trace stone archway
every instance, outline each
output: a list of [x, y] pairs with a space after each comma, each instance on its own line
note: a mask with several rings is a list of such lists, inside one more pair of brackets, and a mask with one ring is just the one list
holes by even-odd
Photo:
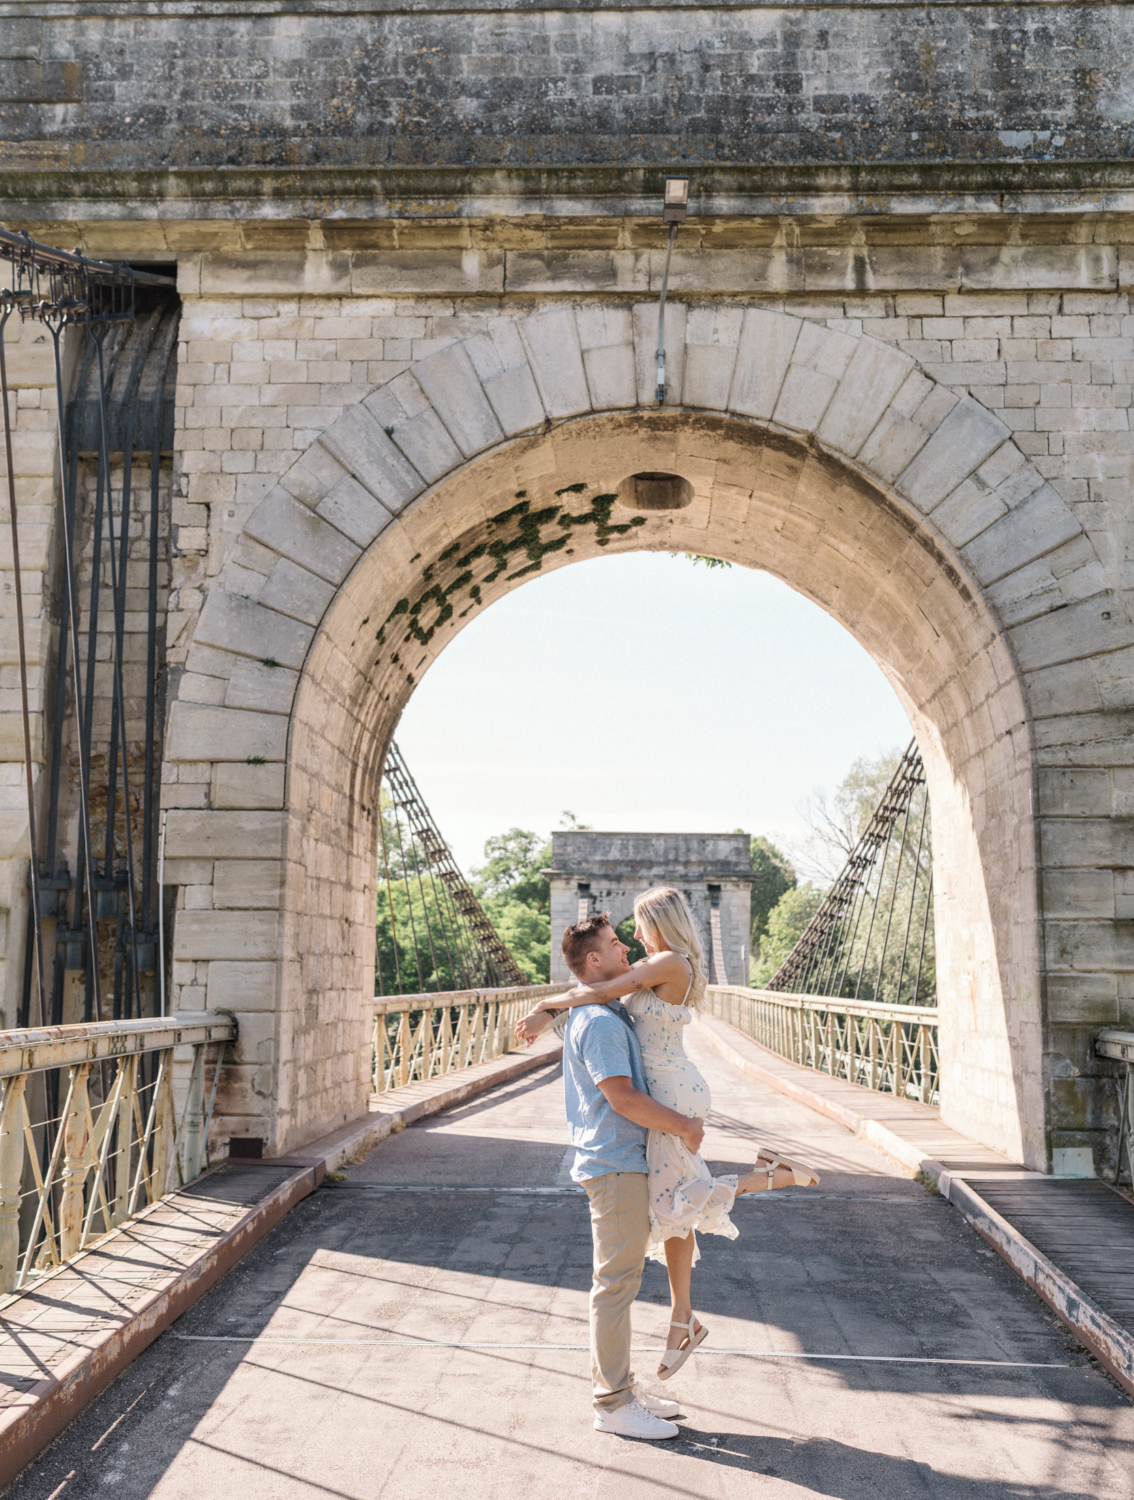
[[[254, 511], [201, 615], [171, 715], [168, 751], [169, 855], [186, 872], [174, 940], [176, 1004], [233, 1008], [241, 1018], [241, 1050], [221, 1103], [232, 1133], [264, 1134], [281, 1150], [364, 1111], [373, 944], [373, 797], [384, 748], [417, 680], [463, 621], [537, 571], [610, 550], [649, 548], [706, 552], [775, 573], [843, 622], [879, 662], [906, 704], [924, 753], [933, 797], [946, 1114], [959, 1128], [1038, 1165], [1046, 1160], [1043, 991], [1036, 853], [1034, 719], [1069, 691], [1059, 669], [1073, 659], [1081, 675], [1130, 633], [1120, 608], [1086, 589], [1094, 554], [1074, 515], [978, 401], [938, 386], [895, 348], [768, 309], [672, 308], [667, 322], [672, 404], [655, 410], [649, 318], [593, 305], [493, 321], [490, 331], [432, 354], [346, 412], [304, 453]], [[694, 502], [684, 510], [638, 514], [610, 498], [628, 473], [674, 471], [692, 483]], [[1081, 538], [1082, 570], [1057, 576], [1042, 559]], [[208, 805], [177, 806], [180, 766]], [[1049, 865], [1076, 829], [1056, 827], [1043, 848]]]

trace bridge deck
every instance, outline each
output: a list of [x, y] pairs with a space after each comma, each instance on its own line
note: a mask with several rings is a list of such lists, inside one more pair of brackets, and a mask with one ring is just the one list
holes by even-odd
[[0, 1300], [0, 1414], [30, 1403], [46, 1378], [68, 1374], [78, 1357], [96, 1344], [109, 1332], [123, 1327], [158, 1294], [170, 1286], [250, 1210], [296, 1173], [292, 1166], [231, 1163], [165, 1199], [142, 1216], [25, 1291]]
[[[113, 1491], [119, 1500], [169, 1500], [239, 1492], [244, 1500], [418, 1500], [424, 1495], [509, 1497], [791, 1497], [815, 1493], [857, 1500], [923, 1495], [942, 1500], [1134, 1497], [1134, 1411], [1112, 1383], [1078, 1353], [1047, 1312], [948, 1204], [905, 1177], [865, 1141], [739, 1072], [698, 1035], [690, 1042], [715, 1092], [707, 1155], [723, 1169], [747, 1163], [758, 1140], [797, 1152], [824, 1172], [822, 1188], [741, 1200], [738, 1241], [706, 1240], [695, 1284], [697, 1310], [712, 1331], [708, 1345], [671, 1384], [684, 1406], [683, 1437], [668, 1445], [633, 1445], [591, 1430], [585, 1341], [590, 1249], [585, 1200], [569, 1187], [559, 1071], [516, 1084], [387, 1140], [341, 1184], [308, 1197], [230, 1275], [139, 1359], [9, 1491], [9, 1500], [80, 1500]], [[664, 1328], [665, 1273], [649, 1265], [635, 1314], [636, 1344], [657, 1349]], [[762, 1352], [825, 1354], [826, 1359], [764, 1358]]]
[[709, 1017], [704, 1024], [707, 1035], [725, 1056], [758, 1079], [794, 1096], [803, 1098], [847, 1124], [883, 1128], [872, 1137], [915, 1164], [926, 1157], [970, 1185], [983, 1201], [1074, 1283], [1069, 1299], [1058, 1307], [1070, 1324], [1084, 1329], [1081, 1291], [1121, 1327], [1134, 1334], [1134, 1208], [1126, 1195], [1099, 1181], [1056, 1179], [1031, 1171], [944, 1125], [937, 1110], [914, 1102], [864, 1090], [838, 1078], [807, 1070], [774, 1054], [719, 1021]]

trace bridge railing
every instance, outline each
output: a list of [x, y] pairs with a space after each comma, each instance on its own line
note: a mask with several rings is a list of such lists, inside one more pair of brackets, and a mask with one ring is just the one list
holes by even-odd
[[1104, 1028], [1095, 1035], [1094, 1050], [1097, 1057], [1126, 1064], [1124, 1074], [1116, 1078], [1118, 1113], [1117, 1157], [1114, 1178], [1116, 1184], [1121, 1180], [1123, 1173], [1123, 1156], [1125, 1150], [1126, 1168], [1134, 1186], [1134, 1031], [1116, 1028]]
[[828, 997], [710, 985], [705, 1009], [771, 1050], [794, 1062], [871, 1089], [935, 1105], [939, 1097], [938, 1010], [934, 1008], [859, 1002]]
[[[148, 1205], [201, 1173], [223, 1046], [236, 1036], [236, 1021], [222, 1013], [182, 1013], [166, 1018], [103, 1022], [0, 1032], [0, 1292], [9, 1293], [56, 1267]], [[178, 1089], [174, 1085], [174, 1049], [178, 1050]], [[211, 1070], [205, 1052], [215, 1046]]]
[[501, 1056], [517, 1047], [512, 1027], [539, 999], [566, 991], [566, 983], [375, 997], [374, 1008], [372, 1065], [372, 1092], [376, 1094], [454, 1072]]

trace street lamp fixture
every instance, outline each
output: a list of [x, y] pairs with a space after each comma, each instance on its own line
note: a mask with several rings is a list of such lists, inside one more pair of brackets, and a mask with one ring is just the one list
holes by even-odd
[[663, 219], [665, 223], [678, 224], [685, 220], [687, 213], [689, 186], [690, 179], [686, 177], [670, 177], [665, 180]]
[[656, 399], [659, 407], [664, 404], [666, 396], [666, 373], [664, 339], [664, 314], [672, 249], [680, 224], [685, 221], [688, 209], [689, 177], [666, 177], [663, 204], [663, 222], [669, 225], [666, 255], [658, 312], [657, 361], [657, 380]]

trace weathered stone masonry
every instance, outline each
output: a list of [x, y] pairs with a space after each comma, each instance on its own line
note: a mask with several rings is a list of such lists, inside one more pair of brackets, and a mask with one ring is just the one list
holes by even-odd
[[[8, 222], [103, 255], [177, 265], [182, 308], [167, 645], [175, 679], [163, 774], [177, 912], [172, 978], [177, 1004], [234, 1008], [242, 1020], [219, 1129], [291, 1145], [362, 1110], [372, 915], [372, 804], [381, 753], [416, 679], [465, 618], [540, 569], [612, 548], [687, 547], [773, 570], [844, 622], [878, 659], [908, 707], [926, 757], [934, 806], [946, 1113], [964, 1129], [1043, 1164], [1053, 1145], [1110, 1149], [1110, 1098], [1089, 1049], [1097, 1025], [1134, 1018], [1134, 792], [1129, 409], [1134, 370], [1128, 7], [685, 7], [397, 12], [381, 6], [281, 13], [212, 1], [206, 8], [1, 4], [0, 135]], [[13, 329], [22, 496], [50, 557], [54, 450], [42, 352]], [[660, 180], [673, 163], [694, 176], [693, 212], [673, 260], [668, 409], [652, 410], [652, 319], [661, 266]], [[637, 468], [675, 468], [695, 486], [689, 510], [643, 516], [600, 500]], [[7, 904], [19, 928], [25, 860], [15, 724], [3, 731]], [[10, 630], [4, 629], [4, 709], [14, 710]]]

